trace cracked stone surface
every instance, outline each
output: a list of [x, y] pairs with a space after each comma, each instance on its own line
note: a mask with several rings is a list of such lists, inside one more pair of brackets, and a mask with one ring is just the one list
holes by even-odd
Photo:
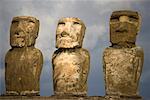
[[89, 71], [90, 61], [90, 56], [88, 51], [82, 48], [82, 42], [84, 37], [85, 31], [85, 26], [82, 21], [78, 18], [70, 17], [66, 17], [68, 18], [63, 18], [59, 20], [56, 33], [56, 47], [59, 49], [55, 51], [52, 58], [53, 70], [53, 76], [54, 90], [54, 94], [57, 95], [72, 95], [83, 96], [87, 95], [87, 79]]
[[80, 48], [78, 49], [73, 49], [59, 50], [55, 51], [54, 55], [53, 56], [53, 69], [54, 87], [54, 93], [60, 95], [66, 94], [67, 95], [86, 95], [87, 93], [87, 78], [89, 70], [89, 60], [90, 60], [88, 51], [84, 49]]
[[139, 12], [131, 11], [124, 10], [120, 11], [114, 11], [111, 16], [110, 19], [110, 42], [112, 43], [112, 47], [123, 48], [123, 47], [126, 48], [130, 48], [135, 47], [136, 37], [138, 32], [139, 32], [141, 24], [141, 16], [137, 13]]
[[139, 95], [138, 94], [138, 88], [139, 80], [141, 75], [143, 62], [143, 52], [142, 48], [138, 47], [130, 48], [119, 49], [113, 48], [110, 47], [105, 49], [103, 58], [104, 60], [104, 68], [105, 78], [106, 84], [105, 82], [106, 88], [106, 94], [115, 95], [133, 96]]
[[143, 49], [135, 44], [136, 40], [136, 36], [140, 28], [141, 16], [137, 13], [139, 12], [123, 10], [121, 11], [114, 11], [111, 16], [110, 21], [110, 41], [112, 45], [104, 50], [103, 57], [103, 66], [105, 77], [105, 85], [106, 97], [108, 97], [108, 100], [116, 100], [115, 97], [118, 100], [123, 97], [127, 98], [125, 100], [135, 99], [135, 98], [140, 100], [142, 99], [139, 95], [138, 87], [140, 78], [142, 71], [144, 56]]
[[39, 26], [39, 22], [36, 18], [28, 16], [19, 16], [13, 18], [10, 30], [10, 44], [12, 48], [7, 52], [5, 59], [5, 75], [6, 91], [6, 95], [39, 95], [39, 84], [40, 76], [42, 68], [43, 62], [43, 56], [40, 50], [34, 47], [35, 41], [38, 35]]
[[65, 18], [61, 18], [58, 23], [56, 31], [56, 48], [71, 48], [78, 47], [82, 47], [82, 44], [85, 32], [86, 27], [85, 26], [83, 22], [78, 18], [71, 17], [67, 17]]

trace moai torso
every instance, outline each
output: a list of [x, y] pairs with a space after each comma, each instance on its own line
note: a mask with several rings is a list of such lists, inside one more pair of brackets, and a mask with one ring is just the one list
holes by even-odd
[[112, 44], [112, 46], [105, 49], [104, 53], [103, 54], [103, 64], [105, 76], [105, 81], [106, 95], [111, 96], [117, 96], [121, 97], [122, 96], [126, 97], [133, 98], [137, 97], [139, 99], [140, 97], [138, 93], [138, 88], [139, 80], [141, 75], [143, 63], [143, 49], [135, 45], [136, 37], [137, 33], [139, 29], [140, 23], [140, 17], [137, 12], [127, 11], [115, 11], [117, 12], [113, 12], [113, 13], [110, 20], [110, 40]]
[[53, 67], [54, 71], [53, 75], [54, 81], [55, 86], [54, 87], [55, 93], [58, 94], [78, 95], [85, 95], [87, 92], [87, 77], [89, 69], [89, 55], [88, 51], [87, 51], [83, 49], [68, 49], [70, 50], [66, 50], [60, 51], [62, 50], [58, 50], [54, 53], [53, 60]]
[[80, 95], [85, 96], [87, 93], [87, 78], [89, 70], [89, 62], [90, 58], [89, 54], [87, 50], [81, 48], [84, 35], [85, 27], [83, 23], [77, 18], [63, 18], [59, 20], [59, 21], [56, 34], [56, 47], [59, 48], [59, 49], [54, 52], [52, 60], [53, 68], [53, 76], [54, 90], [54, 94], [57, 95]]
[[106, 77], [105, 75], [106, 81], [106, 93], [109, 94], [125, 95], [126, 96], [134, 95], [134, 96], [138, 95], [138, 85], [141, 74], [143, 61], [143, 50], [139, 47], [135, 47], [133, 48], [119, 49], [109, 48], [105, 49], [104, 54], [104, 63], [105, 71]]
[[35, 40], [37, 37], [38, 33], [39, 21], [36, 19], [32, 17], [24, 16], [19, 16], [21, 17], [16, 17], [13, 19], [10, 31], [11, 35], [10, 36], [10, 43], [12, 47], [7, 53], [5, 59], [5, 72], [6, 90], [6, 95], [39, 95], [39, 84], [41, 69], [42, 71], [43, 57], [41, 51], [37, 49], [34, 47], [35, 41]]

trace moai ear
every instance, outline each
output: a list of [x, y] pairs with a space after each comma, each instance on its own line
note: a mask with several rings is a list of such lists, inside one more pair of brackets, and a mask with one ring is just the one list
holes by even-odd
[[35, 38], [39, 37], [38, 36], [40, 24], [40, 21], [36, 19], [36, 29]]
[[38, 37], [39, 30], [40, 22], [39, 20], [34, 17], [30, 17], [29, 15], [28, 20], [28, 21], [34, 23], [35, 25], [35, 29], [33, 30], [33, 34], [32, 34], [35, 39]]
[[[82, 34], [81, 41], [83, 42], [84, 37], [85, 35], [86, 27], [84, 23], [82, 21]], [[82, 42], [82, 44], [83, 44], [83, 43]]]
[[141, 24], [142, 21], [142, 18], [140, 14], [137, 12], [138, 18], [138, 22], [137, 33], [140, 31], [141, 26], [142, 22]]

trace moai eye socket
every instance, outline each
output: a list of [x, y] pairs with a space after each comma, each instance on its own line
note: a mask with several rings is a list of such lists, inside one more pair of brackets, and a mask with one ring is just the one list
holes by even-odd
[[18, 23], [20, 21], [16, 20], [14, 20], [13, 19], [12, 24], [14, 23]]
[[138, 20], [139, 19], [133, 16], [129, 16], [129, 21], [133, 22], [137, 22]]
[[79, 25], [81, 23], [77, 22], [72, 23], [75, 25]]
[[65, 23], [63, 22], [59, 22], [58, 25], [65, 25]]
[[36, 23], [32, 20], [29, 20], [30, 23]]
[[116, 17], [111, 17], [110, 21], [112, 22], [116, 22], [119, 21], [119, 16], [114, 16]]

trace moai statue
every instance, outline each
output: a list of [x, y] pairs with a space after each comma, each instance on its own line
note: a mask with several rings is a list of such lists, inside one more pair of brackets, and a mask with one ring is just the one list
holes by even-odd
[[120, 98], [119, 100], [124, 100], [122, 97], [126, 98], [125, 100], [128, 100], [127, 98], [130, 98], [132, 100], [141, 98], [139, 95], [138, 91], [138, 87], [141, 74], [143, 65], [143, 58], [144, 54], [143, 53], [143, 49], [135, 45], [136, 40], [136, 36], [140, 28], [141, 22], [141, 16], [137, 13], [139, 12], [122, 10], [123, 11], [116, 11], [112, 13], [110, 20], [110, 41], [112, 45], [110, 47], [106, 48], [103, 54], [103, 65], [105, 76], [105, 85], [106, 95], [107, 97], [116, 96]]
[[90, 58], [89, 53], [88, 51], [82, 48], [81, 49], [86, 27], [83, 22], [78, 18], [74, 18], [68, 17], [70, 18], [63, 18], [59, 20], [56, 33], [56, 48], [58, 48], [59, 49], [55, 51], [52, 58], [53, 70], [53, 76], [54, 90], [54, 94], [58, 96], [66, 95], [75, 96], [86, 96], [87, 92], [87, 79], [89, 71], [90, 62]]
[[5, 59], [5, 72], [6, 90], [6, 95], [39, 95], [39, 84], [40, 76], [42, 68], [43, 62], [43, 58], [42, 54], [40, 50], [34, 47], [35, 41], [38, 36], [39, 26], [39, 20], [36, 19], [36, 18], [28, 16], [18, 16], [20, 17], [15, 17], [13, 18], [10, 30], [10, 44], [12, 48], [7, 52]]

